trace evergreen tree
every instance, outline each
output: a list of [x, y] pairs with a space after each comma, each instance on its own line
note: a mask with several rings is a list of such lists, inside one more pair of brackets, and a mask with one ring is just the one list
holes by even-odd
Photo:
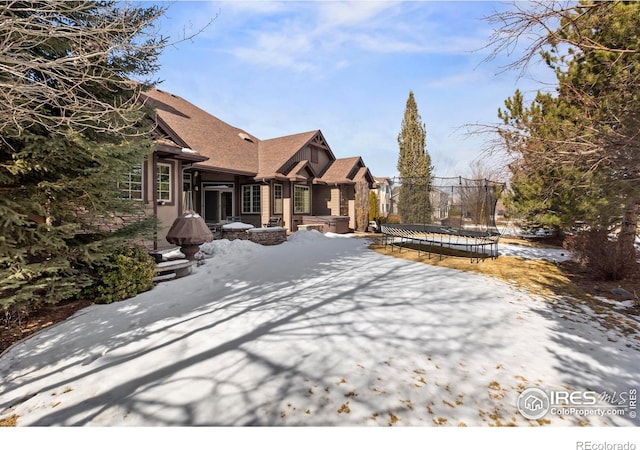
[[378, 196], [375, 191], [371, 190], [369, 194], [369, 221], [375, 221], [380, 218], [380, 214], [379, 201]]
[[157, 7], [133, 7], [114, 2], [74, 1], [47, 1], [43, 2], [9, 2], [0, 6], [0, 89], [3, 101], [0, 107], [0, 218], [0, 306], [27, 309], [42, 302], [53, 302], [74, 297], [85, 287], [94, 283], [94, 266], [105, 262], [117, 246], [148, 228], [141, 203], [121, 199], [118, 185], [134, 164], [141, 162], [152, 151], [151, 126], [138, 99], [140, 94], [151, 82], [131, 81], [135, 77], [146, 77], [156, 69], [156, 60], [164, 41], [147, 36], [146, 32], [163, 10]]
[[590, 170], [576, 160], [573, 164], [564, 164], [557, 158], [560, 145], [563, 151], [568, 151], [571, 146], [567, 143], [578, 133], [580, 112], [560, 97], [539, 93], [529, 107], [525, 107], [523, 97], [519, 90], [513, 96], [505, 101], [505, 110], [500, 109], [498, 114], [507, 127], [501, 130], [501, 135], [510, 151], [516, 157], [510, 166], [512, 176], [510, 182], [511, 190], [506, 200], [510, 208], [533, 224], [547, 226], [560, 230], [569, 228], [578, 220], [595, 224], [604, 217], [608, 217], [606, 195], [601, 175]]
[[[551, 48], [542, 52], [545, 61], [555, 72], [558, 82], [556, 95], [538, 93], [535, 100], [527, 108], [519, 91], [505, 102], [505, 109], [498, 112], [504, 124], [500, 131], [508, 151], [515, 157], [511, 167], [513, 172], [511, 201], [519, 209], [536, 220], [565, 227], [577, 220], [586, 221], [592, 230], [602, 230], [605, 236], [610, 232], [617, 234], [615, 253], [620, 257], [622, 266], [636, 267], [634, 244], [640, 205], [640, 189], [636, 181], [640, 175], [640, 77], [640, 40], [637, 33], [640, 28], [640, 2], [579, 2], [576, 6], [565, 7], [552, 4], [539, 5], [543, 10], [521, 10], [501, 16], [502, 23], [509, 23], [511, 38], [519, 37], [526, 29], [554, 20], [559, 22], [559, 28], [547, 27], [547, 35], [532, 47], [539, 51], [543, 43]], [[592, 245], [604, 245], [599, 240]]]
[[397, 167], [401, 180], [401, 184], [398, 201], [398, 211], [403, 223], [429, 223], [431, 219], [430, 191], [433, 169], [430, 156], [426, 149], [426, 125], [422, 122], [414, 96], [413, 91], [410, 91], [405, 110], [400, 132], [398, 136], [399, 152]]

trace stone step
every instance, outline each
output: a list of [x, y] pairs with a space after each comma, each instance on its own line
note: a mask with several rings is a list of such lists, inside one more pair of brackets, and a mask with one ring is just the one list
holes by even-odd
[[180, 259], [176, 260], [172, 260], [159, 263], [156, 266], [156, 272], [158, 276], [162, 276], [173, 273], [176, 278], [182, 277], [190, 274], [195, 261], [191, 261], [186, 259]]

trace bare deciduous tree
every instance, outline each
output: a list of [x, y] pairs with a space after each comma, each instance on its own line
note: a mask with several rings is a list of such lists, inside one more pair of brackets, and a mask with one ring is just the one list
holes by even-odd
[[[495, 27], [486, 47], [492, 50], [487, 60], [493, 60], [499, 55], [504, 54], [513, 55], [517, 50], [518, 56], [504, 68], [526, 70], [530, 63], [538, 58], [550, 46], [558, 46], [562, 44], [587, 50], [596, 50], [609, 52], [617, 54], [640, 54], [640, 49], [616, 46], [594, 39], [592, 35], [583, 33], [575, 34], [566, 31], [575, 26], [588, 15], [605, 15], [612, 7], [614, 2], [574, 2], [554, 0], [537, 0], [525, 2], [513, 2], [510, 9], [492, 14], [486, 18], [487, 22]], [[524, 41], [524, 49], [520, 48]]]
[[[90, 129], [100, 132], [120, 132], [136, 117], [141, 105], [139, 99], [140, 91], [152, 80], [145, 79], [157, 69], [154, 58], [149, 58], [150, 54], [158, 55], [169, 43], [166, 37], [159, 36], [154, 24], [165, 12], [165, 7], [138, 8], [109, 2], [50, 0], [46, 1], [12, 1], [0, 3], [0, 136], [9, 126], [18, 132], [34, 125], [42, 126], [52, 133], [64, 133], [71, 129], [78, 131]], [[114, 99], [111, 93], [124, 91], [130, 94]], [[137, 80], [128, 78], [133, 74], [139, 76]], [[119, 63], [126, 61], [126, 68]]]

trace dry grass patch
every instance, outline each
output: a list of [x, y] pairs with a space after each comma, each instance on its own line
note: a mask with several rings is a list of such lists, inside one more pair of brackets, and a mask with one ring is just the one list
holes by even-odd
[[591, 296], [570, 281], [555, 264], [542, 260], [527, 260], [518, 257], [502, 256], [495, 259], [488, 258], [482, 259], [478, 262], [470, 262], [470, 255], [462, 256], [440, 255], [433, 254], [429, 255], [423, 251], [419, 252], [410, 248], [400, 248], [396, 245], [393, 249], [389, 244], [386, 248], [381, 244], [373, 244], [368, 247], [379, 253], [422, 263], [459, 270], [479, 273], [500, 279], [526, 289], [535, 294], [548, 298], [554, 297], [558, 295], [569, 296], [585, 301], [591, 300]]
[[0, 418], [0, 427], [16, 427], [17, 425], [17, 420], [19, 416], [15, 414], [12, 415], [4, 418]]
[[545, 243], [522, 238], [512, 237], [500, 237], [500, 243], [517, 245], [525, 247], [534, 248], [541, 248], [558, 249], [558, 246], [549, 244], [545, 244]]

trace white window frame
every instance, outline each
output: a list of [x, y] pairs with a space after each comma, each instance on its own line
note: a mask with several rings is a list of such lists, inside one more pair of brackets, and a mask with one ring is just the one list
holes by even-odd
[[[126, 180], [117, 184], [121, 192], [121, 198], [136, 201], [144, 201], [144, 164], [142, 163], [133, 165], [126, 175]], [[137, 167], [139, 170], [139, 183], [137, 180], [133, 180], [133, 176], [138, 176], [134, 171]], [[136, 190], [132, 189], [133, 184], [140, 184], [140, 189]], [[135, 192], [140, 192], [140, 197], [136, 198], [131, 195]]]
[[[157, 193], [156, 191], [157, 200], [158, 202], [173, 203], [173, 167], [171, 164], [158, 162], [156, 170], [157, 180], [156, 187]], [[168, 180], [165, 182], [168, 183], [168, 190], [161, 189], [160, 170], [161, 167], [168, 167]], [[162, 196], [166, 191], [167, 199]]]
[[[242, 214], [258, 214], [261, 212], [260, 203], [260, 196], [261, 186], [258, 184], [252, 184], [248, 185], [242, 185]], [[247, 194], [249, 199], [249, 209], [246, 208], [246, 203], [245, 201]]]
[[[310, 187], [306, 185], [294, 185], [294, 214], [310, 214], [311, 206], [311, 194]], [[299, 208], [298, 199], [298, 195], [297, 195], [300, 190], [306, 192], [306, 205], [302, 204], [302, 208]], [[304, 204], [304, 198], [303, 201]]]

